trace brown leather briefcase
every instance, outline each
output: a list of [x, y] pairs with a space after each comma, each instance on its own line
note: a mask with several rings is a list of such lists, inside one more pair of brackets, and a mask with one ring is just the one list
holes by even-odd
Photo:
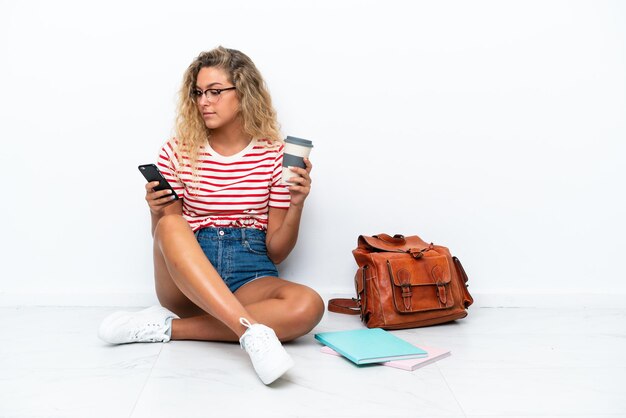
[[368, 328], [398, 329], [428, 326], [452, 321], [467, 316], [467, 308], [474, 302], [467, 288], [468, 278], [458, 258], [452, 256], [448, 248], [423, 241], [417, 236], [409, 236], [380, 234], [373, 236], [358, 236], [358, 247], [352, 252], [359, 267], [355, 276], [356, 299], [330, 299], [328, 306], [329, 311], [351, 314], [360, 314], [362, 320]]

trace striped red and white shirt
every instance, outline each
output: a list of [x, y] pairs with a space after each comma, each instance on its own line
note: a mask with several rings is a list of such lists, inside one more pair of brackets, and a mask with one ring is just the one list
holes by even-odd
[[166, 142], [161, 149], [158, 157], [157, 166], [182, 200], [182, 215], [187, 220], [193, 231], [206, 227], [250, 227], [262, 230], [267, 230], [269, 207], [288, 209], [290, 202], [289, 186], [281, 184], [282, 165], [284, 144], [255, 139], [243, 151], [231, 156], [223, 156], [214, 151], [209, 144], [202, 146], [199, 151], [195, 178], [192, 172], [188, 157], [183, 155], [184, 165], [180, 166], [177, 157], [179, 152], [176, 139], [174, 138]]

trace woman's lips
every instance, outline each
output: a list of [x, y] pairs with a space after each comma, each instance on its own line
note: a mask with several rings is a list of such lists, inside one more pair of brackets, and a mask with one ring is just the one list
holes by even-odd
[[215, 115], [215, 113], [213, 112], [203, 112], [203, 117], [209, 117]]

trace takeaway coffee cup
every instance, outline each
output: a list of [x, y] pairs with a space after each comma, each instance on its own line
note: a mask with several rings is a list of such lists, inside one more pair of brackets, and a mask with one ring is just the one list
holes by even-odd
[[283, 160], [282, 182], [286, 184], [292, 184], [287, 181], [291, 178], [299, 175], [291, 171], [288, 167], [292, 166], [306, 168], [303, 159], [308, 157], [313, 146], [312, 141], [295, 137], [288, 136], [285, 140], [285, 144]]

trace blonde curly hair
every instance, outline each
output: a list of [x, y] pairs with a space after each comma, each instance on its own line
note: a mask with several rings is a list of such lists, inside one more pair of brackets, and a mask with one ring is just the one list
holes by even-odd
[[[240, 113], [244, 132], [254, 138], [265, 139], [273, 142], [282, 142], [276, 112], [273, 107], [268, 89], [260, 73], [251, 59], [240, 51], [220, 46], [212, 50], [200, 53], [189, 66], [184, 74], [182, 86], [180, 90], [176, 123], [176, 132], [179, 150], [190, 158], [191, 165], [195, 168], [200, 147], [206, 144], [211, 134], [211, 130], [206, 127], [196, 101], [192, 96], [192, 91], [196, 89], [197, 76], [201, 69], [207, 67], [219, 68], [225, 71], [231, 83], [236, 87], [236, 91], [240, 104]], [[182, 153], [178, 153], [177, 157], [182, 167]]]

